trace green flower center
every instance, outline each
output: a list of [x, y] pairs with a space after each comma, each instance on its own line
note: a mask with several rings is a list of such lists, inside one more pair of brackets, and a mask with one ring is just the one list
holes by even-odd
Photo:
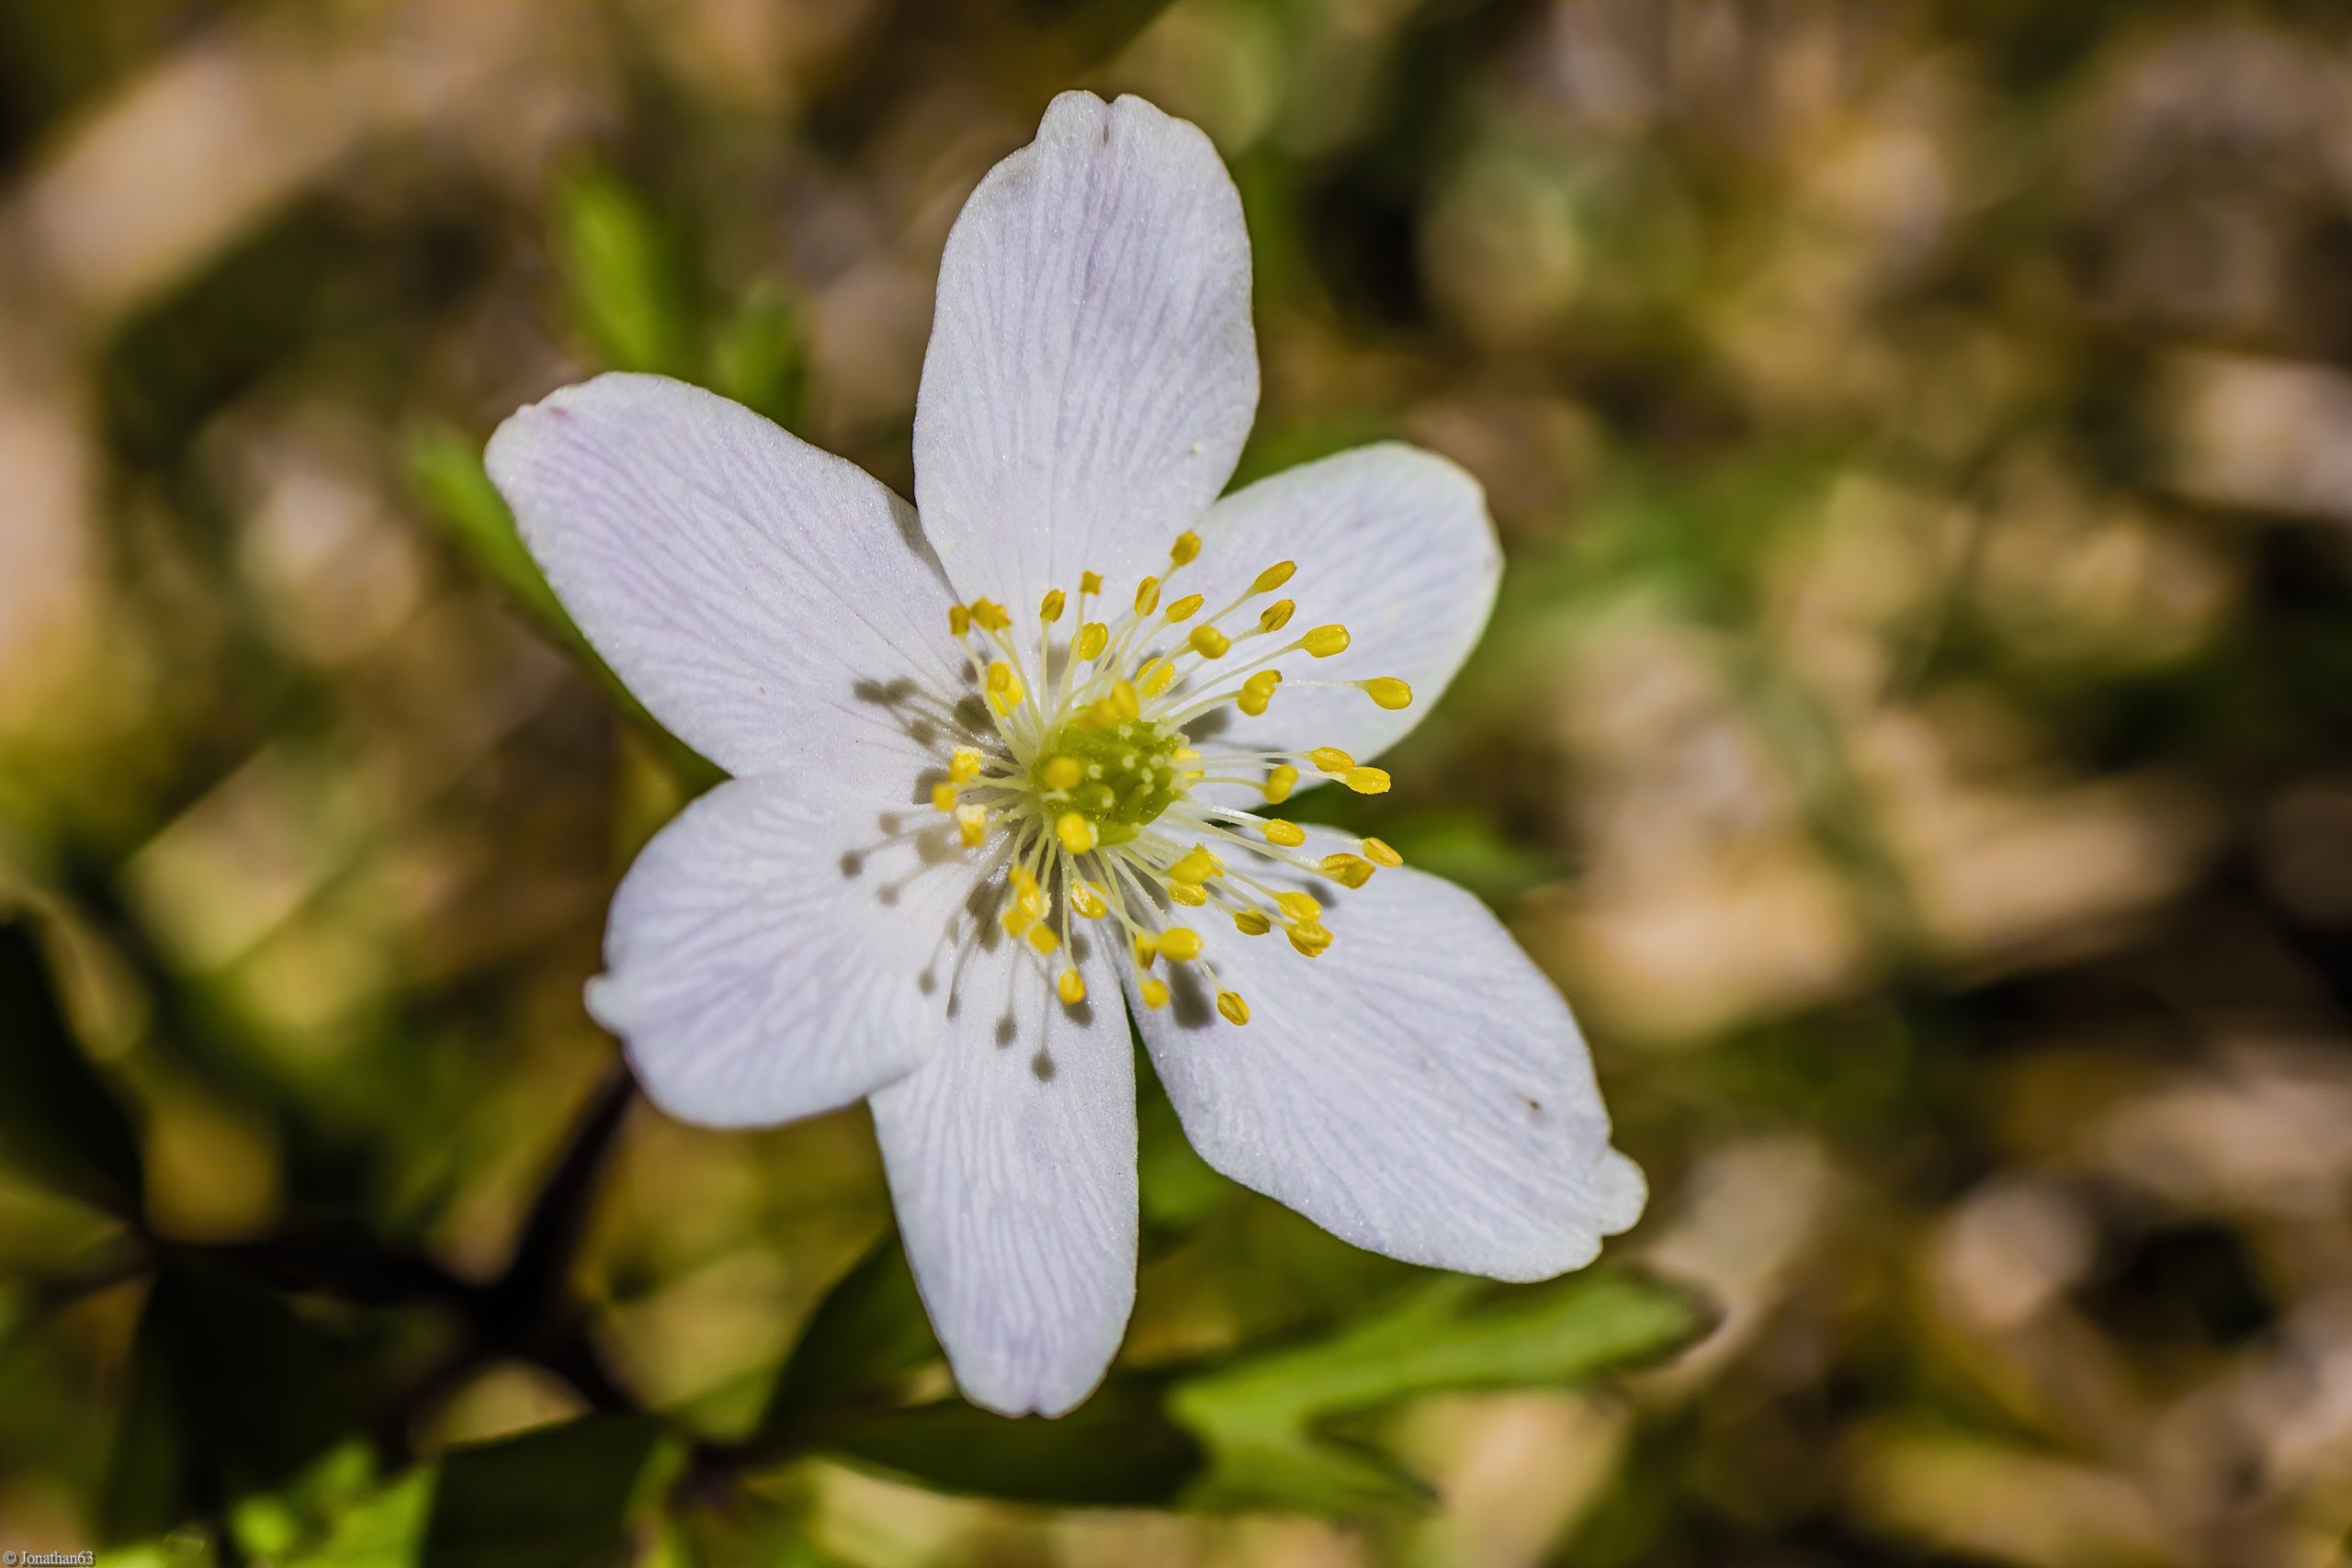
[[1151, 719], [1136, 717], [1099, 729], [1079, 722], [1065, 725], [1040, 747], [1031, 777], [1048, 817], [1072, 809], [1092, 823], [1102, 843], [1127, 842], [1182, 796], [1184, 777], [1177, 754], [1184, 744], [1181, 732]]

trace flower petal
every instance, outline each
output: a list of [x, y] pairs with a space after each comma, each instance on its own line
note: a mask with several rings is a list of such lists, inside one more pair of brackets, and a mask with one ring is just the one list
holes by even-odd
[[949, 926], [964, 917], [975, 877], [941, 818], [876, 807], [871, 794], [827, 782], [781, 776], [728, 781], [693, 803], [647, 846], [624, 879], [612, 905], [605, 940], [605, 974], [590, 984], [589, 1010], [624, 1041], [629, 1059], [652, 1100], [678, 1119], [712, 1126], [765, 1126], [842, 1107], [910, 1070], [935, 1050], [944, 1024]]
[[1626, 1229], [1639, 1215], [1645, 1191], [1639, 1169], [1609, 1146], [1609, 1125], [1585, 1046], [1565, 1003], [1481, 903], [1452, 884], [1407, 869], [1382, 870], [1363, 890], [1330, 893], [1322, 921], [1337, 937], [1323, 957], [1302, 958], [1279, 933], [1247, 939], [1221, 928], [1205, 955], [1222, 983], [1249, 1001], [1250, 1023], [1237, 1028], [1217, 1015], [1189, 965], [1178, 965], [1178, 1001], [1158, 1012], [1136, 1008], [1144, 1040], [1192, 1143], [1215, 1168], [1293, 1207], [1350, 1243], [1408, 1261], [1518, 1280], [1543, 1279], [1589, 1263], [1602, 1236]]
[[[1278, 688], [1267, 713], [1253, 719], [1228, 706], [1217, 741], [1248, 750], [1302, 750], [1334, 745], [1367, 761], [1403, 737], [1446, 688], [1478, 639], [1493, 606], [1502, 558], [1480, 485], [1467, 472], [1445, 458], [1407, 445], [1382, 444], [1351, 450], [1261, 479], [1220, 501], [1199, 526], [1204, 553], [1182, 581], [1184, 592], [1200, 592], [1211, 606], [1222, 605], [1246, 591], [1255, 576], [1279, 560], [1295, 560], [1297, 574], [1278, 592], [1297, 604], [1287, 637], [1332, 622], [1346, 626], [1351, 637], [1346, 651], [1323, 660], [1292, 653], [1280, 665], [1291, 682], [1398, 677], [1410, 684], [1414, 701], [1404, 709], [1384, 709], [1360, 689], [1288, 685]], [[1248, 629], [1272, 597], [1253, 600], [1224, 623], [1232, 632]], [[1235, 658], [1252, 657], [1262, 643], [1240, 643]]]
[[959, 985], [956, 1018], [941, 1052], [923, 1068], [873, 1097], [872, 1109], [902, 1235], [930, 1316], [966, 1397], [1001, 1415], [1061, 1414], [1082, 1401], [1100, 1381], [1121, 1339], [1135, 1295], [1138, 1219], [1134, 1068], [1126, 1021], [1110, 965], [1091, 954], [1084, 965], [1091, 998], [1077, 1010], [1061, 1007], [1035, 958], [1010, 948], [977, 956]]
[[1080, 570], [1102, 570], [1116, 593], [1165, 565], [1172, 537], [1197, 519], [1227, 481], [1255, 412], [1259, 377], [1250, 310], [1250, 250], [1237, 191], [1211, 143], [1198, 129], [1130, 96], [1111, 104], [1075, 91], [1053, 100], [1032, 143], [1004, 159], [979, 183], [946, 243], [913, 432], [918, 498], [924, 529], [962, 595], [995, 597], [1020, 614], [1053, 586], [1075, 592]]
[[610, 374], [561, 390], [508, 418], [488, 446], [489, 472], [514, 509], [525, 540], [585, 637], [651, 712], [688, 744], [730, 773], [755, 775], [793, 765], [928, 761], [936, 751], [909, 733], [926, 721], [906, 706], [912, 692], [955, 694], [964, 688], [945, 625], [950, 595], [905, 503], [854, 465], [808, 446], [747, 408], [686, 384], [650, 375]]

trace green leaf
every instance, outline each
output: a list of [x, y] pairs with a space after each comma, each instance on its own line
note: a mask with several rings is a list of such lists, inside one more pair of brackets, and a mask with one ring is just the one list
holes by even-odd
[[1248, 1359], [1185, 1380], [1170, 1395], [1173, 1416], [1201, 1439], [1213, 1460], [1193, 1500], [1221, 1506], [1263, 1503], [1332, 1511], [1423, 1499], [1426, 1493], [1379, 1456], [1330, 1436], [1329, 1423], [1436, 1392], [1574, 1385], [1596, 1376], [1657, 1359], [1691, 1342], [1709, 1325], [1709, 1314], [1684, 1291], [1643, 1276], [1600, 1269], [1534, 1286], [1510, 1288], [1452, 1276], [1433, 1280], [1394, 1305], [1323, 1339]]
[[595, 1416], [493, 1442], [454, 1449], [442, 1458], [426, 1530], [421, 1568], [567, 1568], [620, 1560], [628, 1548], [629, 1523], [653, 1490], [666, 1481], [677, 1454], [650, 1418]]
[[886, 1233], [866, 1256], [835, 1284], [815, 1312], [780, 1374], [751, 1445], [770, 1450], [790, 1444], [797, 1434], [822, 1422], [823, 1413], [889, 1394], [907, 1373], [940, 1359], [941, 1353], [923, 1311], [903, 1248], [895, 1233]]
[[1154, 1506], [1169, 1503], [1201, 1469], [1204, 1455], [1193, 1437], [1169, 1419], [1164, 1376], [1146, 1375], [1114, 1379], [1071, 1413], [1053, 1420], [1007, 1419], [956, 1399], [899, 1411], [858, 1427], [831, 1446], [829, 1451], [857, 1463], [886, 1469], [939, 1491], [1042, 1505], [1108, 1506]]
[[752, 408], [789, 430], [797, 426], [804, 413], [808, 372], [806, 333], [798, 312], [786, 297], [771, 288], [755, 288], [719, 332], [711, 350], [711, 389]]
[[677, 247], [647, 202], [608, 172], [591, 168], [574, 175], [556, 193], [556, 243], [570, 290], [573, 318], [600, 357], [613, 368], [689, 378], [693, 373], [690, 296]]
[[139, 1214], [144, 1187], [140, 1146], [123, 1105], [77, 1043], [33, 930], [24, 921], [0, 922], [0, 1029], [5, 1031], [7, 1085], [0, 1096], [0, 1157], [29, 1179], [127, 1219]]
[[447, 425], [433, 424], [414, 433], [408, 445], [407, 462], [412, 489], [459, 550], [533, 616], [579, 649], [585, 645], [522, 541], [511, 511], [486, 472], [481, 444]]

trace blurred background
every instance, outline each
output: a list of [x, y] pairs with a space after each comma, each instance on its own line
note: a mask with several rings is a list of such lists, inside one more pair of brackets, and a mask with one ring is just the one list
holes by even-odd
[[[0, 1545], [129, 1563], [1483, 1564], [2340, 1566], [2352, 1503], [2352, 19], [2339, 4], [1831, 0], [0, 0]], [[1512, 561], [1493, 628], [1459, 685], [1393, 761], [1395, 793], [1313, 803], [1488, 898], [1577, 1007], [1652, 1208], [1599, 1270], [1532, 1290], [1487, 1289], [1366, 1258], [1206, 1171], [1147, 1084], [1142, 1301], [1113, 1382], [1068, 1421], [1005, 1424], [956, 1402], [907, 1285], [864, 1111], [756, 1136], [691, 1132], [645, 1108], [579, 1004], [619, 870], [710, 773], [644, 723], [580, 652], [481, 475], [481, 441], [513, 407], [604, 366], [662, 370], [722, 389], [910, 492], [909, 429], [940, 244], [967, 190], [1066, 85], [1140, 92], [1204, 127], [1231, 163], [1253, 232], [1265, 396], [1243, 479], [1374, 436], [1408, 437], [1482, 478]]]

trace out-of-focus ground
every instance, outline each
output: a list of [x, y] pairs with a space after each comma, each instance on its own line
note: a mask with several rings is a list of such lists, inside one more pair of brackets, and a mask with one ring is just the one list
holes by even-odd
[[[1591, 1389], [1443, 1396], [1386, 1414], [1377, 1439], [1437, 1488], [1430, 1513], [1052, 1509], [942, 1496], [845, 1466], [797, 1466], [766, 1493], [801, 1551], [852, 1563], [2329, 1566], [2352, 1527], [2352, 17], [2336, 6], [1856, 0], [1201, 0], [933, 6], [874, 0], [347, 0], [333, 4], [0, 0], [0, 901], [34, 916], [87, 1048], [134, 1104], [150, 1224], [167, 1243], [220, 1252], [323, 1218], [398, 1241], [461, 1280], [492, 1278], [613, 1051], [579, 1008], [612, 883], [688, 777], [539, 626], [465, 521], [479, 441], [514, 406], [610, 362], [671, 368], [730, 387], [900, 488], [937, 254], [962, 197], [1064, 85], [1138, 91], [1206, 128], [1234, 167], [1253, 230], [1265, 396], [1245, 476], [1384, 434], [1447, 452], [1485, 480], [1512, 562], [1495, 626], [1464, 680], [1396, 759], [1391, 796], [1325, 804], [1490, 899], [1577, 1007], [1653, 1208], [1617, 1254], [1708, 1292], [1722, 1324], [1672, 1364]], [[566, 1297], [614, 1390], [503, 1353], [414, 1394], [379, 1450], [424, 1455], [613, 1402], [738, 1423], [816, 1300], [888, 1221], [863, 1112], [756, 1137], [695, 1133], [628, 1108]], [[35, 1183], [0, 1180], [0, 1539], [33, 1550], [114, 1540], [150, 1456], [123, 1449], [143, 1277], [107, 1275], [107, 1223]], [[1352, 1265], [1181, 1168], [1159, 1186], [1131, 1360], [1223, 1343]], [[1183, 1272], [1201, 1224], [1265, 1239], [1214, 1290]], [[699, 1560], [652, 1525], [647, 1561]]]

